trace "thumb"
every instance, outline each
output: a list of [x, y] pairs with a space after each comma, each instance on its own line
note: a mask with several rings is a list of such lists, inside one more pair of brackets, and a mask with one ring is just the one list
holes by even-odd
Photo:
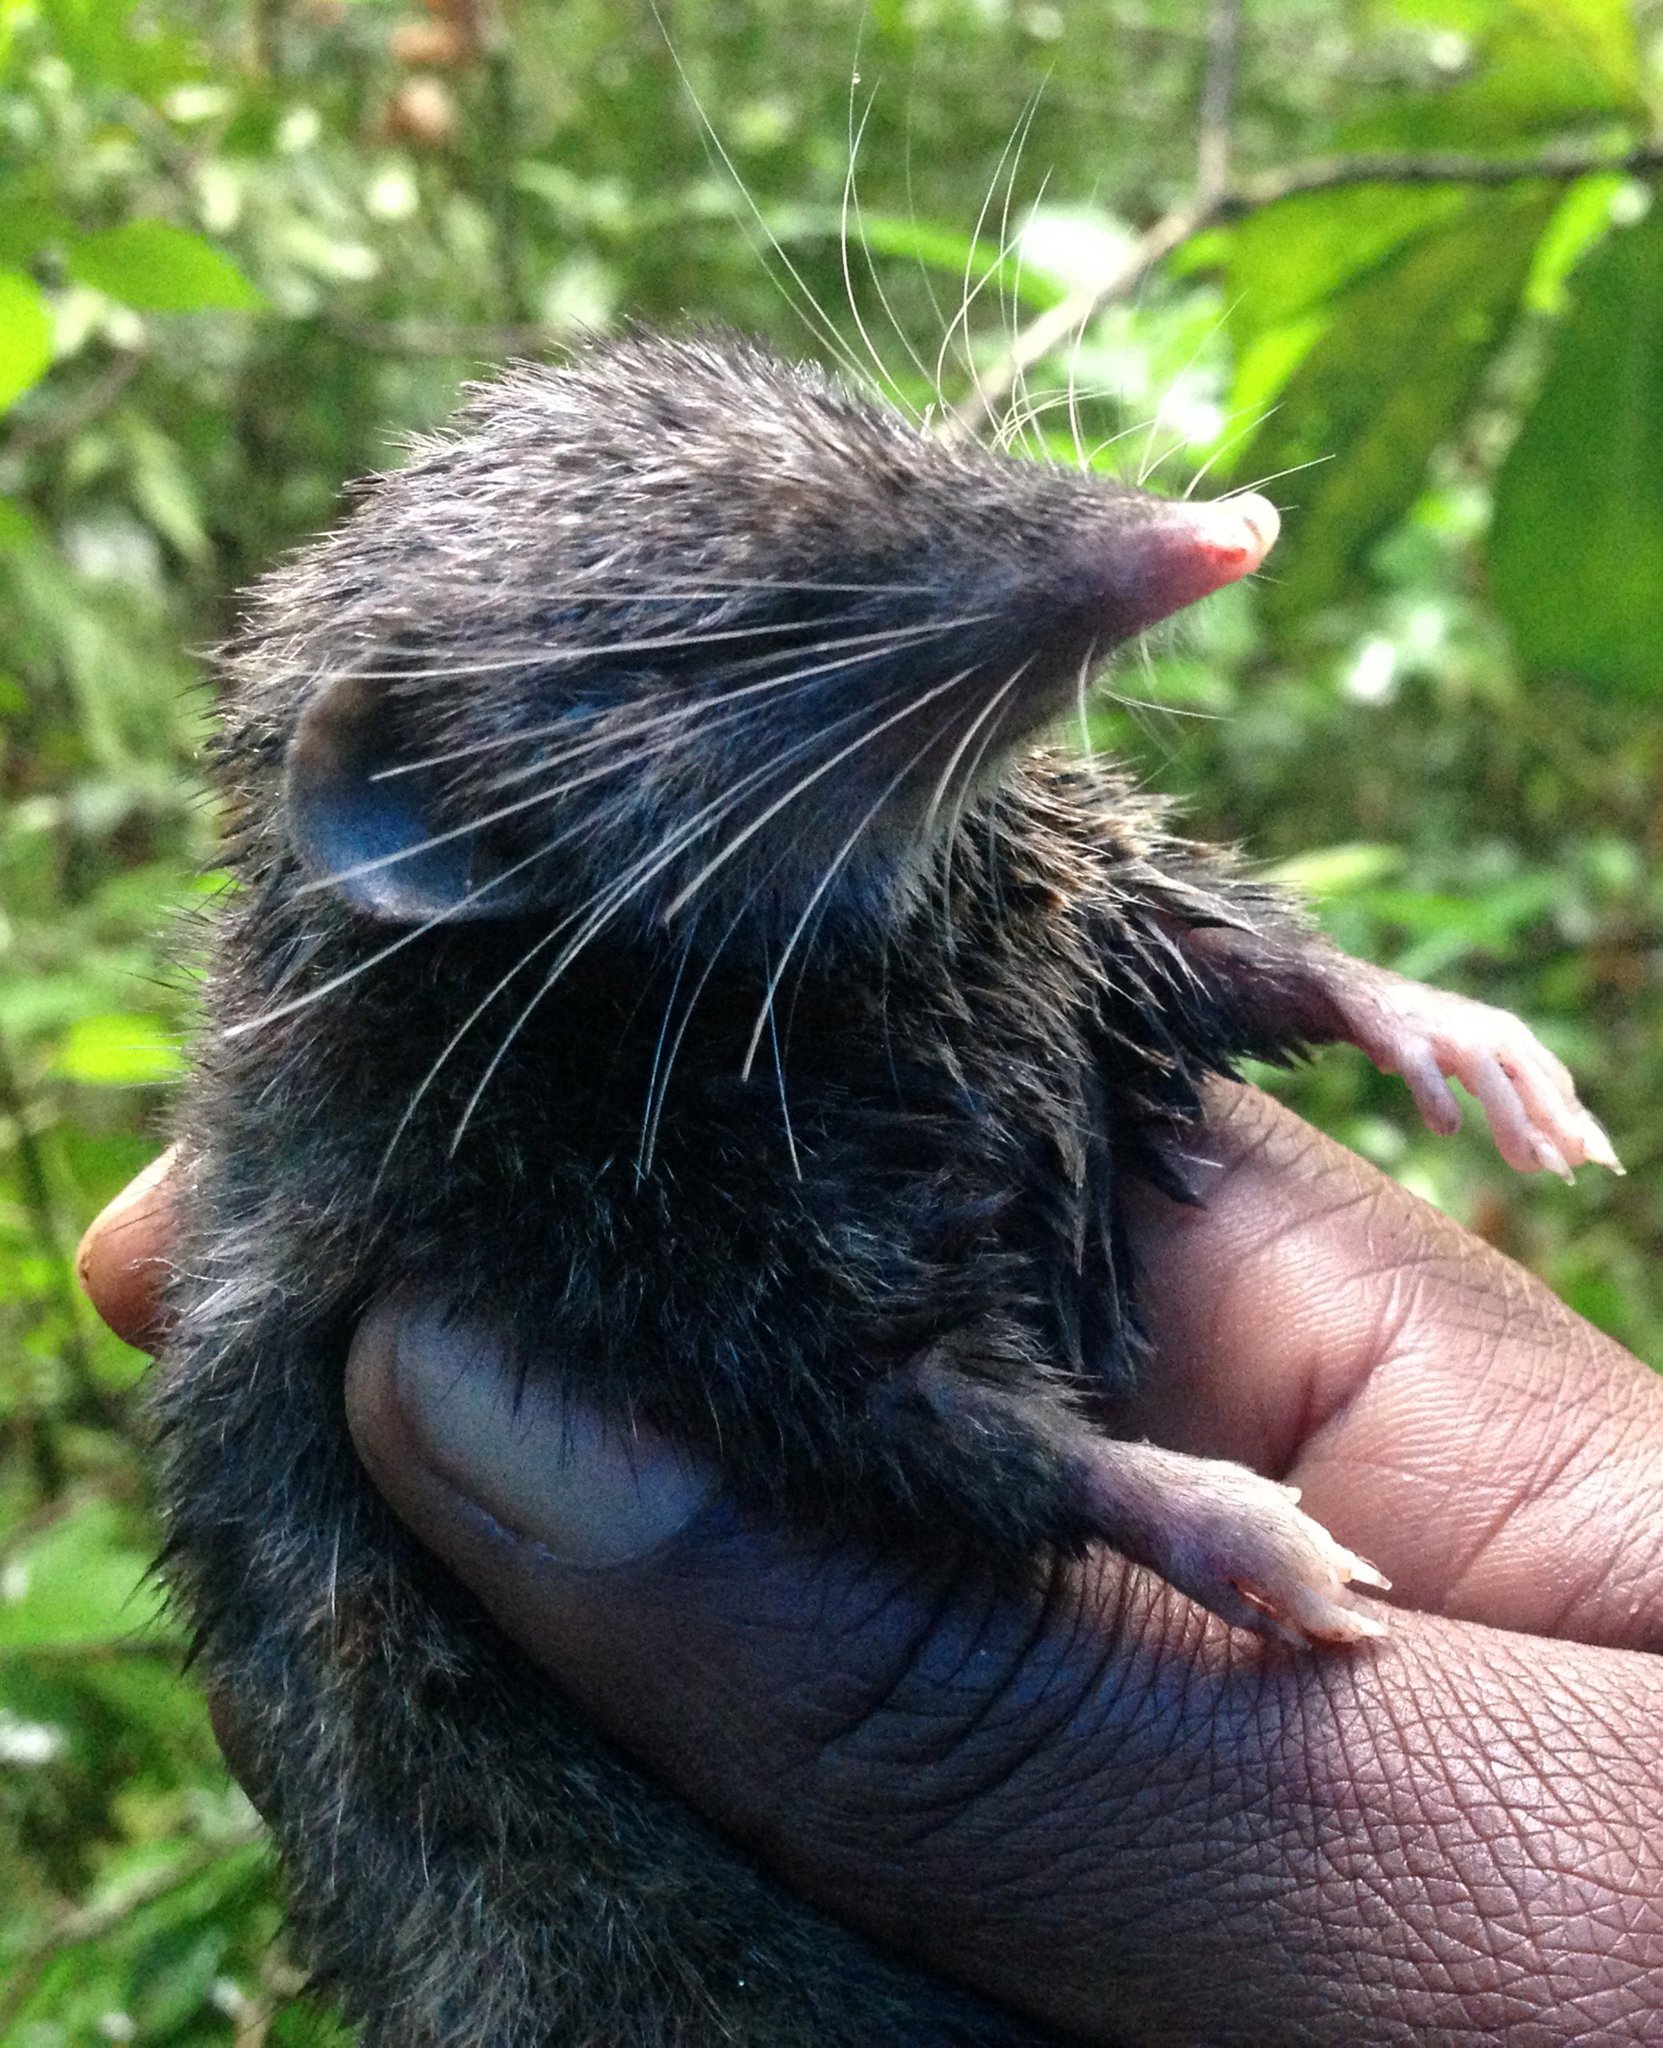
[[349, 1416], [362, 1457], [392, 1505], [589, 1717], [804, 1898], [943, 1974], [1086, 2041], [1298, 2041], [1345, 2048], [1361, 2039], [1494, 2040], [1498, 2008], [1544, 2042], [1653, 2039], [1663, 1986], [1663, 1860], [1640, 1816], [1663, 1803], [1654, 1731], [1663, 1715], [1663, 1660], [1406, 1613], [1380, 1655], [1292, 1657], [1257, 1638], [1234, 1638], [1171, 1592], [1107, 1554], [992, 1587], [947, 1555], [909, 1563], [815, 1542], [748, 1515], [723, 1496], [708, 1470], [644, 1431], [604, 1421], [534, 1378], [520, 1386], [500, 1344], [414, 1298], [388, 1301], [364, 1324], [349, 1364]]
[[[791, 1889], [950, 1977], [1093, 2035], [1098, 1984], [1070, 1987], [1057, 2003], [1027, 1951], [1023, 1921], [1045, 1924], [1055, 1865], [1055, 1814], [1077, 1804], [1079, 1751], [1068, 1702], [1095, 1713], [1103, 1645], [1085, 1641], [1062, 1575], [1018, 1598], [963, 1575], [954, 1559], [883, 1561], [786, 1531], [733, 1504], [710, 1469], [645, 1428], [606, 1420], [550, 1384], [552, 1359], [532, 1378], [516, 1374], [499, 1340], [416, 1296], [385, 1299], [359, 1329], [347, 1372], [348, 1417], [361, 1458], [393, 1509], [477, 1596], [501, 1628], [618, 1744], [740, 1840]], [[1194, 1611], [1162, 1595], [1131, 1606], [1165, 1614], [1194, 1657]], [[1011, 1890], [1028, 1895], [1027, 1909], [1012, 1913]], [[1056, 1605], [1057, 1629], [1035, 1626]]]

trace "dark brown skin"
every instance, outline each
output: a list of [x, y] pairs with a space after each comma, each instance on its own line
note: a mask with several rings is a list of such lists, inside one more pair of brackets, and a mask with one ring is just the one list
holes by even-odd
[[[679, 1460], [597, 1438], [566, 1463], [546, 1413], [530, 1403], [511, 1421], [487, 1336], [442, 1335], [411, 1301], [383, 1304], [359, 1332], [348, 1392], [358, 1450], [397, 1511], [599, 1722], [810, 1899], [964, 1982], [1081, 2038], [1156, 2043], [1492, 2043], [1515, 2047], [1656, 2041], [1663, 1995], [1663, 1383], [1505, 1260], [1259, 1095], [1220, 1090], [1200, 1211], [1146, 1199], [1141, 1223], [1160, 1358], [1140, 1420], [1160, 1443], [1251, 1463], [1293, 1483], [1394, 1579], [1402, 1606], [1386, 1644], [1300, 1654], [1229, 1630], [1108, 1552], [1057, 1572], [1028, 1603], [954, 1576], [826, 1552], [738, 1518]], [[119, 1333], [144, 1341], [168, 1234], [165, 1173], [99, 1219], [82, 1254], [88, 1292]]]

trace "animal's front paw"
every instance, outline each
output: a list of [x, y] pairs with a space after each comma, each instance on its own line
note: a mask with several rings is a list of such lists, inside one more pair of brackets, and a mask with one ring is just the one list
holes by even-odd
[[1568, 1180], [1574, 1167], [1588, 1162], [1623, 1171], [1606, 1133], [1578, 1099], [1575, 1083], [1565, 1066], [1512, 1013], [1371, 968], [1335, 992], [1351, 1038], [1381, 1070], [1404, 1078], [1428, 1127], [1445, 1135], [1459, 1128], [1462, 1113], [1448, 1081], [1457, 1078], [1483, 1106], [1499, 1151], [1508, 1164], [1521, 1172], [1551, 1171]]
[[1384, 1612], [1358, 1603], [1353, 1586], [1389, 1591], [1389, 1581], [1298, 1507], [1298, 1492], [1237, 1464], [1170, 1452], [1151, 1445], [1099, 1440], [1087, 1455], [1088, 1484], [1099, 1532], [1118, 1548], [1152, 1567], [1172, 1584], [1232, 1624], [1286, 1640], [1344, 1643], [1387, 1633]]

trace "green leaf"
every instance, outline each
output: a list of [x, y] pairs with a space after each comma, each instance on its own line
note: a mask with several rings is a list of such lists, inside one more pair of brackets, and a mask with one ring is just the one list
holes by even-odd
[[1419, 236], [1341, 295], [1325, 330], [1307, 348], [1281, 394], [1281, 403], [1236, 467], [1262, 477], [1302, 468], [1289, 485], [1286, 536], [1264, 586], [1265, 607], [1271, 617], [1307, 612], [1336, 601], [1356, 575], [1370, 545], [1400, 520], [1421, 491], [1429, 457], [1461, 423], [1495, 347], [1510, 330], [1543, 228], [1558, 195], [1532, 190], [1472, 195], [1455, 221]]
[[1642, 123], [1649, 121], [1630, 0], [1396, 0], [1397, 11], [1445, 31], [1453, 29], [1470, 35], [1474, 46], [1470, 74], [1439, 94], [1402, 95], [1364, 120], [1347, 124], [1342, 136], [1348, 146], [1453, 147], [1480, 151], [1538, 136], [1572, 122], [1611, 115]]
[[11, 499], [0, 498], [0, 550], [22, 548], [38, 543], [39, 535], [35, 522], [23, 508]]
[[1000, 291], [1041, 312], [1058, 303], [1066, 294], [1066, 284], [992, 242], [901, 216], [863, 213], [860, 224], [863, 238], [874, 253], [912, 260], [927, 269], [940, 270], [962, 284], [967, 277], [972, 285], [990, 278]]
[[42, 13], [53, 32], [61, 53], [81, 79], [92, 84], [117, 85], [124, 81], [129, 18], [135, 12], [136, 0], [42, 0]]
[[0, 271], [0, 411], [37, 382], [51, 362], [53, 342], [51, 316], [44, 297], [32, 280], [19, 271]]
[[1401, 848], [1375, 843], [1353, 843], [1312, 849], [1281, 862], [1266, 871], [1266, 878], [1315, 898], [1351, 895], [1376, 887], [1398, 871], [1404, 862]]
[[155, 18], [161, 10], [138, 6], [137, 0], [40, 0], [40, 8], [54, 34], [61, 52], [82, 84], [135, 92], [153, 97], [168, 85], [200, 68], [200, 55], [190, 35]]
[[1338, 292], [1394, 261], [1408, 243], [1463, 215], [1470, 196], [1459, 187], [1418, 188], [1371, 185], [1296, 196], [1250, 216], [1230, 231], [1227, 276], [1232, 331], [1241, 339], [1305, 317], [1328, 304]]
[[78, 280], [137, 310], [164, 313], [204, 310], [249, 310], [262, 304], [260, 294], [230, 259], [200, 235], [166, 222], [144, 219], [81, 237], [69, 247], [69, 271]]
[[1651, 696], [1663, 696], [1663, 207], [1654, 203], [1643, 223], [1612, 235], [1573, 279], [1574, 300], [1537, 403], [1522, 428], [1498, 480], [1491, 550], [1494, 595], [1514, 633], [1521, 659], [1535, 673], [1559, 670]]
[[183, 1062], [177, 1037], [165, 1031], [157, 1020], [144, 1014], [111, 1013], [78, 1019], [64, 1038], [52, 1063], [52, 1071], [61, 1078], [103, 1086], [134, 1086], [170, 1081], [180, 1074]]
[[142, 1639], [156, 1640], [163, 1599], [151, 1575], [151, 1557], [127, 1541], [123, 1513], [107, 1502], [94, 1502], [71, 1513], [10, 1555], [0, 1573], [0, 1652], [130, 1645]]
[[62, 239], [66, 231], [65, 222], [43, 175], [38, 170], [28, 175], [8, 176], [0, 185], [0, 264], [25, 267], [42, 247]]

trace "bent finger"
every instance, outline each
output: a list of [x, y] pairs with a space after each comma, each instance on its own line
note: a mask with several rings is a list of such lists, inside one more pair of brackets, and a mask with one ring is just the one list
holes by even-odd
[[76, 1255], [77, 1276], [98, 1314], [122, 1340], [141, 1349], [154, 1345], [162, 1330], [161, 1300], [174, 1226], [172, 1178], [177, 1162], [177, 1148], [169, 1147], [134, 1178], [88, 1226]]
[[1194, 1171], [1204, 1206], [1187, 1210], [1150, 1196], [1137, 1210], [1157, 1363], [1127, 1425], [1175, 1448], [1238, 1459], [1301, 1486], [1305, 1507], [1390, 1576], [1403, 1603], [1498, 1626], [1643, 1648], [1663, 1644], [1663, 1380], [1580, 1318], [1514, 1263], [1255, 1090], [1220, 1089]]
[[910, 1566], [812, 1546], [711, 1501], [708, 1478], [651, 1443], [580, 1417], [535, 1379], [523, 1390], [486, 1338], [393, 1305], [369, 1319], [354, 1351], [348, 1398], [359, 1448], [392, 1502], [525, 1650], [621, 1744], [747, 1845], [780, 1879], [848, 1923], [1009, 2005], [1087, 2041], [1345, 2045], [1361, 2040], [1643, 2041], [1663, 2004], [1663, 1846], [1645, 1818], [1663, 1802], [1663, 1768], [1650, 1733], [1663, 1709], [1663, 1662], [1606, 1650], [1540, 1643], [1411, 1615], [1380, 1651], [1303, 1657], [1227, 1631], [1144, 1574], [1107, 1555], [1025, 1589], [992, 1587], [941, 1561]]

